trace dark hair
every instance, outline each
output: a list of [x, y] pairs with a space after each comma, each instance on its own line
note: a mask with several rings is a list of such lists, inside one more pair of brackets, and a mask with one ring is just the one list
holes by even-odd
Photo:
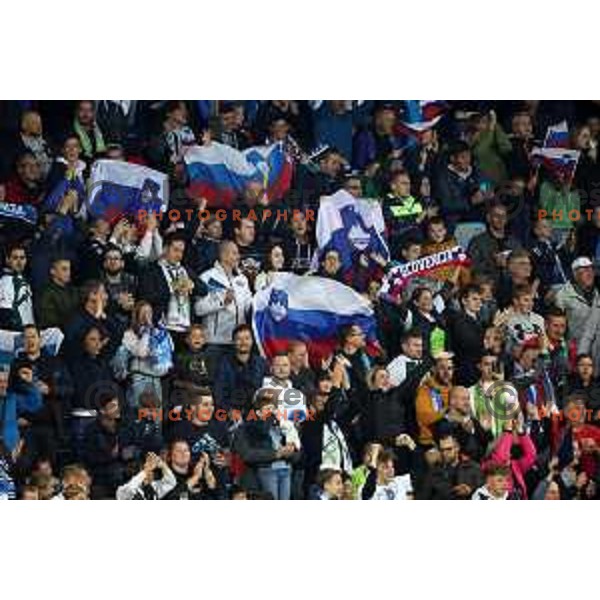
[[458, 140], [454, 142], [450, 147], [448, 154], [450, 158], [452, 158], [462, 153], [466, 152], [470, 152], [471, 150], [469, 146], [466, 142]]
[[61, 262], [67, 262], [72, 263], [72, 259], [67, 256], [63, 255], [56, 255], [51, 258], [50, 262], [50, 266], [52, 267], [56, 265], [56, 263]]
[[267, 272], [274, 269], [272, 262], [271, 255], [272, 251], [277, 247], [281, 248], [282, 252], [284, 256], [284, 269], [285, 267], [285, 251], [284, 247], [282, 243], [271, 243], [267, 248], [265, 255], [265, 258], [263, 268], [264, 271]]
[[241, 332], [246, 331], [253, 335], [252, 327], [248, 324], [242, 323], [244, 324], [240, 324], [235, 327], [232, 333], [232, 339], [236, 339], [234, 338]]
[[8, 245], [7, 246], [5, 253], [6, 258], [9, 258], [12, 253], [16, 250], [22, 250], [26, 252], [26, 246], [23, 241], [15, 241]]
[[321, 489], [322, 488], [337, 475], [341, 475], [341, 471], [337, 469], [329, 468], [325, 469], [322, 469], [319, 473], [317, 477], [317, 483]]
[[232, 484], [229, 491], [229, 497], [231, 500], [235, 496], [239, 494], [244, 494], [248, 497], [248, 490], [244, 487], [238, 484]]
[[519, 298], [525, 295], [529, 295], [533, 294], [533, 290], [531, 286], [527, 284], [526, 284], [516, 286], [515, 287], [512, 293], [512, 298], [514, 299]]
[[351, 335], [352, 329], [356, 326], [353, 324], [348, 324], [341, 326], [338, 332], [338, 339], [339, 343], [343, 345]]
[[17, 166], [26, 158], [32, 158], [37, 161], [37, 159], [35, 155], [32, 151], [28, 150], [25, 150], [19, 154], [18, 155], [14, 161], [14, 165]]
[[401, 251], [407, 250], [410, 246], [417, 245], [422, 246], [422, 241], [415, 235], [407, 234], [402, 240], [400, 246]]
[[81, 303], [85, 304], [89, 297], [91, 293], [97, 292], [101, 287], [104, 287], [104, 283], [99, 280], [89, 280], [84, 283], [80, 289], [80, 295]]
[[548, 308], [545, 316], [546, 320], [548, 320], [553, 317], [556, 318], [567, 318], [566, 312], [558, 307], [553, 305]]
[[428, 228], [433, 225], [439, 224], [443, 225], [447, 227], [446, 223], [443, 217], [438, 215], [434, 215], [436, 216], [433, 216], [429, 219], [428, 220], [426, 224], [427, 228]]
[[393, 452], [389, 450], [383, 450], [378, 456], [377, 461], [377, 465], [383, 465], [389, 462], [390, 461], [394, 462], [394, 457], [395, 459]]
[[112, 243], [110, 243], [106, 245], [103, 255], [103, 259], [105, 259], [108, 253], [111, 252], [118, 252], [121, 256], [122, 257], [123, 256], [123, 252], [121, 248], [117, 245]]
[[264, 388], [257, 390], [254, 396], [252, 404], [255, 409], [259, 410], [268, 405], [271, 404], [277, 405], [278, 401], [278, 397], [280, 390], [268, 388]]
[[441, 441], [444, 440], [448, 439], [452, 439], [456, 445], [456, 446], [460, 448], [460, 444], [458, 439], [456, 435], [451, 431], [447, 429], [444, 429], [437, 438], [436, 443], [437, 441], [438, 448]]
[[594, 362], [592, 355], [588, 353], [581, 353], [576, 356], [576, 365], [583, 359], [587, 359], [592, 361], [592, 365]]
[[116, 399], [118, 402], [119, 398], [117, 392], [113, 390], [107, 389], [98, 394], [96, 398], [96, 404], [99, 409], [103, 409], [111, 402]]
[[165, 237], [164, 242], [164, 246], [166, 247], [170, 246], [176, 242], [186, 242], [186, 236], [181, 232], [177, 231], [172, 233], [171, 233]]
[[493, 209], [500, 208], [506, 212], [507, 211], [507, 207], [506, 206], [500, 199], [496, 198], [492, 198], [487, 204], [487, 213], [489, 214]]
[[191, 450], [189, 442], [184, 438], [180, 437], [174, 437], [169, 443], [167, 447], [167, 452], [168, 460], [170, 460], [174, 448], [176, 444], [182, 443], [186, 444], [190, 450]]
[[459, 297], [461, 301], [468, 297], [469, 295], [476, 294], [481, 294], [481, 290], [478, 284], [468, 284], [460, 290]]
[[29, 329], [31, 329], [35, 330], [38, 335], [40, 335], [40, 332], [38, 327], [34, 324], [31, 323], [26, 325], [23, 328], [23, 332], [24, 332]]
[[402, 344], [406, 342], [410, 339], [415, 339], [417, 338], [422, 340], [423, 336], [422, 332], [418, 328], [414, 327], [404, 333], [401, 338], [401, 342]]
[[195, 403], [195, 400], [200, 398], [207, 397], [213, 398], [213, 393], [210, 387], [206, 386], [200, 386], [190, 391], [189, 394], [190, 403]]
[[484, 473], [486, 477], [501, 475], [504, 476], [509, 476], [509, 467], [502, 464], [492, 462], [488, 464], [484, 470]]
[[429, 287], [425, 286], [420, 286], [415, 288], [411, 296], [410, 302], [414, 303], [419, 300], [422, 295], [426, 292], [430, 293], [433, 297], [433, 293]]

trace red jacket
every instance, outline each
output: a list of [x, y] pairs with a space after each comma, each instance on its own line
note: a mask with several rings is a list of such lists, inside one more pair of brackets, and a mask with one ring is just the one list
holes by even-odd
[[41, 188], [37, 186], [33, 189], [25, 187], [21, 181], [16, 176], [12, 176], [6, 183], [6, 202], [17, 204], [25, 204], [38, 205], [42, 200], [43, 196], [43, 192]]

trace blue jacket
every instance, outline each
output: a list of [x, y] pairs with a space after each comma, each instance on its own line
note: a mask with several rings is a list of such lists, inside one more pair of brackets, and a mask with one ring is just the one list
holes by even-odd
[[9, 451], [13, 451], [16, 447], [19, 441], [20, 437], [18, 425], [18, 418], [24, 415], [37, 412], [41, 408], [43, 403], [40, 391], [34, 385], [21, 382], [8, 390], [4, 403], [2, 414], [2, 437], [5, 448]]

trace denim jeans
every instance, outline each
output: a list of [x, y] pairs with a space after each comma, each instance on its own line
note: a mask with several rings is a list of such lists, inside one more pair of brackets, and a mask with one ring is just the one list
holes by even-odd
[[162, 386], [159, 378], [144, 375], [135, 372], [131, 377], [127, 392], [127, 409], [132, 418], [138, 420], [139, 398], [142, 393], [147, 391], [155, 393], [159, 401], [159, 409], [162, 405]]
[[291, 493], [291, 469], [288, 467], [278, 468], [262, 467], [257, 469], [257, 477], [262, 491], [270, 492], [275, 500], [289, 500]]

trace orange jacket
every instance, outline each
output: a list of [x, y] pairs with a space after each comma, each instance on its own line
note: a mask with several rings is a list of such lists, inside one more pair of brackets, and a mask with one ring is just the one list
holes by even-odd
[[433, 435], [431, 426], [443, 417], [445, 410], [448, 406], [448, 399], [450, 387], [446, 386], [441, 386], [430, 374], [422, 383], [417, 391], [416, 398], [416, 416], [419, 429], [418, 438], [418, 442], [423, 445], [431, 445], [433, 442]]

